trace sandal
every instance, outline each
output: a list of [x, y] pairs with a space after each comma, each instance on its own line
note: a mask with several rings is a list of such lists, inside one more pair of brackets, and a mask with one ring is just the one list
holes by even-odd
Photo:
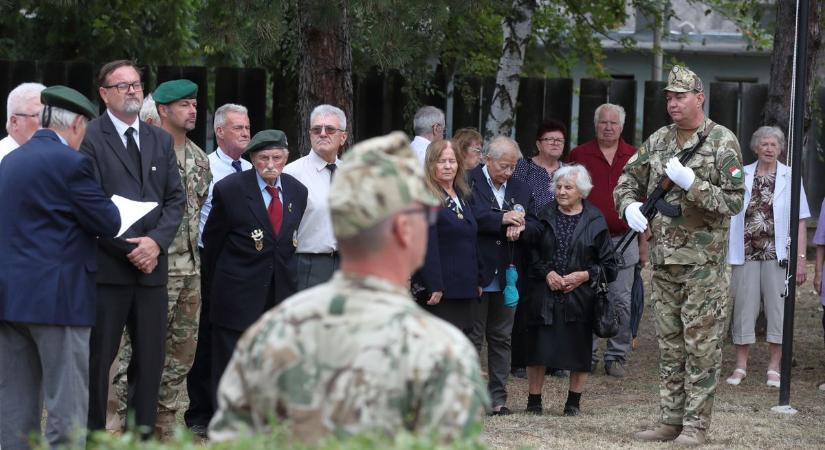
[[[781, 377], [780, 373], [774, 370], [768, 370], [767, 372], [767, 376], [768, 378], [766, 382], [767, 386], [779, 388], [780, 386], [780, 377]], [[773, 380], [769, 377], [774, 376], [777, 378]]]
[[[736, 368], [731, 376], [726, 379], [726, 383], [735, 386], [739, 385], [743, 379], [747, 376], [746, 370], [741, 368]], [[741, 377], [736, 375], [741, 374]]]

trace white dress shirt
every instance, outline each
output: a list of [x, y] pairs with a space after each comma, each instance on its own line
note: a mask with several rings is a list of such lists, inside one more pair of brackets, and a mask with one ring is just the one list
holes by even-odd
[[140, 121], [137, 117], [132, 124], [128, 124], [122, 121], [116, 117], [107, 109], [107, 113], [113, 124], [125, 148], [127, 144], [127, 139], [125, 134], [128, 128], [131, 127], [135, 129], [133, 136], [137, 145], [138, 149], [140, 149], [139, 126]]
[[3, 158], [17, 148], [20, 145], [8, 134], [7, 136], [0, 140], [0, 164]]
[[420, 136], [415, 136], [413, 140], [410, 145], [415, 155], [422, 165], [422, 167], [425, 163], [426, 151], [428, 146], [430, 145], [431, 141], [424, 138]]
[[[337, 250], [337, 243], [334, 236], [328, 202], [328, 197], [331, 181], [331, 172], [325, 168], [329, 164], [312, 149], [309, 154], [287, 165], [283, 172], [293, 176], [307, 188], [308, 192], [307, 206], [297, 232], [298, 245], [296, 251], [298, 253], [329, 253]], [[339, 165], [341, 160], [336, 157], [335, 164]]]
[[[207, 198], [202, 207], [200, 213], [198, 247], [203, 248], [202, 235], [205, 224], [210, 212], [214, 186], [220, 180], [231, 174], [236, 173], [235, 168], [230, 164], [235, 160], [218, 148], [208, 155], [212, 180], [209, 186]], [[248, 170], [253, 167], [250, 162], [240, 157], [241, 167], [242, 171]]]

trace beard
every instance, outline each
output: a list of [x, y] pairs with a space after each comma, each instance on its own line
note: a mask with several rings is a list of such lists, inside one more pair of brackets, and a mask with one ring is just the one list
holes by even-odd
[[133, 97], [129, 98], [125, 98], [123, 108], [124, 113], [132, 114], [139, 113], [143, 102], [136, 98]]

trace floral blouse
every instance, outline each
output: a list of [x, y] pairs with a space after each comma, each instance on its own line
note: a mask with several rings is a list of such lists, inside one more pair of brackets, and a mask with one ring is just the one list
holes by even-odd
[[776, 174], [772, 173], [764, 176], [755, 175], [750, 200], [745, 215], [744, 239], [745, 261], [768, 261], [777, 259], [774, 231], [773, 200], [773, 194], [775, 186]]

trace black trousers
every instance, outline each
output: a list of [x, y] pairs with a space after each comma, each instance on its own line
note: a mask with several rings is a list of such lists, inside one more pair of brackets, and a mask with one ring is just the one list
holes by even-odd
[[147, 427], [146, 433], [153, 432], [156, 418], [157, 404], [162, 371], [164, 365], [168, 294], [166, 286], [112, 285], [98, 284], [97, 291], [96, 323], [91, 332], [90, 342], [88, 427], [91, 431], [104, 429], [106, 422], [106, 409], [110, 367], [117, 354], [124, 326], [129, 334], [133, 350], [129, 373], [130, 383], [134, 390], [129, 397], [127, 406], [134, 414], [136, 426]]
[[216, 405], [212, 404], [212, 386], [211, 377], [212, 363], [211, 324], [209, 318], [210, 313], [209, 290], [212, 281], [202, 271], [201, 282], [201, 306], [196, 353], [193, 364], [187, 376], [187, 391], [189, 399], [189, 406], [184, 415], [184, 419], [187, 427], [200, 426], [207, 427], [214, 413]]
[[217, 392], [221, 377], [229, 363], [238, 341], [244, 332], [223, 327], [213, 324], [211, 332], [212, 343], [211, 372], [210, 378], [211, 384], [210, 394], [211, 404], [217, 406]]

